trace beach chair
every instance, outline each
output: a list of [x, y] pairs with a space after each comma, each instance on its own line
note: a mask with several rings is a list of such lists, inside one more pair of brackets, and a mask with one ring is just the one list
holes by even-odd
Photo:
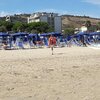
[[33, 41], [29, 41], [29, 44], [30, 48], [33, 48], [35, 45], [34, 46]]
[[16, 43], [15, 43], [17, 48], [20, 49], [24, 49], [23, 41], [19, 38], [17, 40], [16, 38]]
[[21, 42], [18, 42], [18, 46], [20, 49], [24, 49], [24, 47], [23, 42], [19, 41]]

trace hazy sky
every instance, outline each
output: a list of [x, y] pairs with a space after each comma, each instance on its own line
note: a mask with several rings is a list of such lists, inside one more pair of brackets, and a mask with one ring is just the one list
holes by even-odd
[[84, 15], [93, 17], [97, 17], [100, 18], [100, 0], [0, 0], [0, 16], [9, 15], [9, 14], [13, 14], [18, 13], [16, 14], [23, 13], [30, 13], [42, 11], [47, 12], [54, 12], [62, 14], [80, 15], [82, 16]]

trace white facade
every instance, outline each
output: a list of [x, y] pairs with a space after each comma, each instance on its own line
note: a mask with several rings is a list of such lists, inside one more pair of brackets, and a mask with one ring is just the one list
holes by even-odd
[[6, 21], [11, 21], [10, 16], [6, 16]]
[[86, 26], [82, 26], [80, 29], [81, 32], [86, 32], [87, 31], [87, 27]]
[[33, 18], [28, 18], [28, 23], [35, 22], [40, 22], [40, 19], [37, 19], [33, 20]]
[[59, 17], [57, 13], [51, 13], [41, 12], [37, 12], [39, 13], [34, 13], [29, 17], [28, 18], [28, 23], [35, 22], [46, 22], [51, 26], [53, 27], [55, 32], [61, 32], [62, 28], [62, 24], [61, 17], [60, 15]]

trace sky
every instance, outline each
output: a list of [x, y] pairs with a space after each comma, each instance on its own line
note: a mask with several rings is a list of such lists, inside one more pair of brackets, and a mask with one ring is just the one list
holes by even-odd
[[8, 15], [26, 13], [31, 14], [37, 12], [50, 12], [59, 13], [61, 15], [67, 14], [70, 15], [88, 16], [98, 18], [100, 18], [100, 0], [0, 0], [0, 17]]

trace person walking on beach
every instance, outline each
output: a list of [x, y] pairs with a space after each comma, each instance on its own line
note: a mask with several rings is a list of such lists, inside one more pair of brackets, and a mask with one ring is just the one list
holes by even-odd
[[55, 37], [51, 35], [49, 39], [49, 47], [51, 48], [52, 54], [53, 56], [53, 49], [56, 44], [56, 38]]

